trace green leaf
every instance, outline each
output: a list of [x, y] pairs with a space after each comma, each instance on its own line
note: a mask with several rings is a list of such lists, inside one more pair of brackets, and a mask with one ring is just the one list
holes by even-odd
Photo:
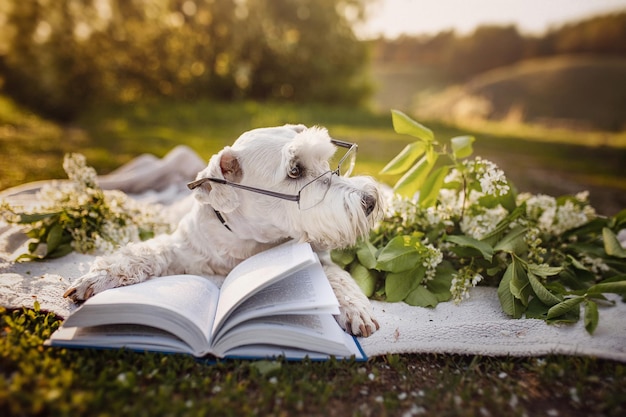
[[625, 227], [626, 225], [626, 208], [624, 209], [623, 209], [610, 219], [611, 223], [611, 227], [615, 227], [615, 230], [619, 230]]
[[64, 243], [55, 248], [55, 250], [51, 252], [48, 252], [45, 256], [46, 258], [53, 259], [59, 258], [67, 255], [73, 251], [74, 250], [70, 243]]
[[491, 262], [492, 260], [494, 249], [487, 243], [480, 241], [468, 236], [464, 235], [450, 235], [445, 238], [445, 240], [456, 244], [465, 247], [469, 247], [478, 250], [481, 254], [485, 260]]
[[145, 241], [151, 239], [155, 237], [155, 235], [154, 231], [145, 228], [139, 227], [138, 231], [139, 233], [139, 237], [141, 241]]
[[28, 253], [25, 253], [18, 256], [15, 261], [17, 262], [30, 261], [36, 261], [44, 259], [40, 256]]
[[528, 230], [522, 226], [517, 226], [506, 235], [495, 245], [494, 250], [497, 251], [502, 251], [510, 253], [520, 254], [526, 250], [527, 246], [524, 240], [524, 236]]
[[439, 302], [436, 296], [430, 291], [422, 285], [418, 285], [415, 289], [411, 290], [407, 297], [403, 300], [408, 304], [412, 306], [429, 307], [435, 307]]
[[350, 248], [351, 249], [336, 249], [331, 251], [331, 257], [332, 261], [341, 267], [344, 268], [355, 260], [355, 253], [354, 249]]
[[425, 151], [427, 146], [425, 142], [414, 142], [409, 144], [380, 171], [380, 174], [394, 175], [406, 172]]
[[377, 274], [373, 271], [367, 268], [359, 263], [355, 263], [350, 270], [351, 275], [358, 285], [361, 290], [367, 297], [371, 297], [374, 293], [376, 287], [377, 279]]
[[47, 247], [46, 251], [46, 255], [47, 255], [55, 251], [60, 244], [62, 240], [63, 234], [63, 228], [59, 223], [55, 223], [50, 229], [47, 236], [46, 241]]
[[595, 280], [595, 275], [590, 271], [582, 270], [574, 268], [570, 266], [565, 269], [560, 273], [558, 277], [558, 281], [560, 284], [573, 290], [585, 290], [590, 287], [591, 283]]
[[569, 312], [578, 309], [579, 304], [581, 304], [584, 300], [584, 298], [580, 296], [578, 296], [571, 298], [567, 299], [551, 307], [548, 311], [547, 319], [552, 319], [564, 315]]
[[608, 228], [603, 228], [602, 232], [605, 250], [608, 255], [624, 259], [626, 256], [626, 249], [624, 249], [614, 233]]
[[590, 270], [586, 267], [579, 261], [571, 255], [567, 255], [567, 260], [568, 258], [571, 264], [574, 268], [586, 271], [588, 271]]
[[451, 282], [456, 271], [449, 261], [444, 261], [437, 266], [435, 276], [433, 279], [426, 282], [426, 286], [433, 294], [439, 302], [449, 301], [451, 298], [451, 291], [450, 293]]
[[622, 294], [626, 293], [626, 281], [619, 281], [615, 282], [605, 282], [594, 285], [587, 289], [587, 293], [590, 294], [613, 293]]
[[413, 269], [419, 261], [419, 252], [416, 246], [421, 245], [418, 236], [408, 236], [398, 236], [394, 238], [383, 248], [378, 257], [377, 269], [395, 273]]
[[420, 189], [419, 200], [419, 204], [423, 207], [430, 207], [435, 205], [444, 181], [451, 167], [446, 165], [439, 168], [428, 177]]
[[456, 159], [461, 159], [470, 156], [473, 152], [472, 144], [476, 139], [472, 136], [459, 136], [451, 139], [451, 146], [453, 154]]
[[512, 262], [507, 268], [499, 285], [497, 292], [503, 311], [510, 316], [514, 318], [520, 318], [524, 312], [525, 309], [520, 300], [513, 296], [511, 292], [510, 284], [513, 274], [514, 266]]
[[360, 263], [365, 267], [369, 269], [374, 269], [377, 264], [376, 254], [377, 250], [371, 242], [365, 239], [357, 248], [356, 255]]
[[406, 134], [417, 138], [427, 142], [434, 142], [434, 133], [430, 129], [413, 120], [401, 111], [395, 110], [391, 110], [393, 127], [396, 132], [400, 134]]
[[386, 300], [390, 302], [396, 302], [404, 300], [414, 288], [420, 284], [424, 276], [425, 271], [422, 266], [416, 268], [398, 273], [388, 273], [385, 280], [385, 286]]
[[501, 237], [509, 228], [512, 222], [516, 220], [520, 217], [525, 215], [525, 206], [521, 205], [523, 206], [516, 207], [511, 213], [498, 223], [495, 229], [487, 235], [481, 239], [483, 241], [493, 246], [499, 241]]
[[547, 277], [559, 274], [563, 269], [563, 267], [551, 267], [542, 263], [541, 265], [529, 263], [527, 266], [529, 272], [540, 277], [547, 278]]
[[434, 165], [436, 161], [437, 157], [434, 157], [435, 161], [430, 161], [427, 155], [425, 155], [408, 171], [398, 180], [394, 187], [394, 191], [406, 197], [411, 198], [421, 188]]
[[59, 212], [56, 212], [52, 213], [39, 213], [27, 214], [23, 213], [19, 215], [20, 217], [19, 221], [17, 222], [20, 224], [26, 224], [33, 223], [55, 216], [59, 215]]
[[547, 313], [549, 309], [549, 305], [548, 307], [537, 298], [531, 299], [525, 312], [525, 318], [531, 318], [545, 320], [547, 319]]
[[523, 267], [520, 261], [515, 260], [518, 258], [514, 257], [512, 263], [513, 267], [511, 272], [510, 283], [510, 288], [511, 292], [515, 298], [519, 299], [524, 306], [527, 306], [529, 299], [532, 294], [532, 288], [528, 279], [526, 272]]
[[586, 300], [584, 304], [584, 311], [585, 309], [584, 318], [584, 322], [585, 328], [589, 334], [593, 334], [593, 333], [597, 327], [599, 320], [599, 316], [597, 303], [590, 300]]
[[539, 280], [533, 273], [529, 271], [527, 276], [530, 284], [535, 294], [540, 301], [547, 306], [551, 307], [561, 302], [563, 299], [551, 293]]

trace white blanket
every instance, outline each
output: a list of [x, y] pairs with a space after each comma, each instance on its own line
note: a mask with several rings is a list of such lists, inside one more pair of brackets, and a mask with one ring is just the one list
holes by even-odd
[[[472, 290], [470, 299], [459, 304], [441, 303], [434, 309], [408, 306], [404, 303], [373, 302], [373, 309], [382, 328], [371, 337], [359, 339], [364, 351], [369, 357], [394, 353], [443, 353], [503, 356], [536, 356], [550, 354], [585, 355], [626, 362], [626, 305], [614, 297], [617, 306], [600, 309], [600, 322], [594, 334], [590, 336], [584, 329], [582, 320], [574, 325], [548, 325], [537, 319], [510, 319], [501, 310], [495, 288], [478, 287]], [[87, 271], [94, 256], [73, 253], [63, 258], [42, 262], [13, 263], [14, 257], [26, 251], [26, 238], [18, 228], [0, 223], [0, 305], [7, 307], [32, 307], [36, 299], [42, 308], [65, 318], [75, 306], [61, 296], [69, 283]], [[178, 147], [162, 160], [147, 155], [140, 157], [108, 176], [102, 178], [102, 187], [120, 189], [133, 194], [136, 198], [169, 204], [173, 217], [178, 215], [175, 202], [188, 193], [184, 187], [185, 182], [194, 178], [195, 174], [204, 167], [204, 162], [187, 148]], [[38, 183], [3, 191], [0, 197], [28, 205], [34, 202], [35, 191], [42, 185]]]

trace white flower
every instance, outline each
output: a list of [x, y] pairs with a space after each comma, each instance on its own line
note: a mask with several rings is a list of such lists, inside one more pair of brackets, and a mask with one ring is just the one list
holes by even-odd
[[[42, 187], [38, 194], [39, 207], [32, 208], [34, 212], [55, 214], [54, 221], [62, 227], [63, 233], [72, 237], [70, 244], [75, 251], [83, 253], [99, 252], [106, 253], [128, 243], [141, 240], [143, 231], [155, 235], [168, 232], [174, 227], [164, 216], [164, 211], [161, 206], [140, 203], [133, 200], [121, 191], [103, 191], [98, 185], [96, 171], [86, 165], [85, 156], [78, 154], [65, 155], [63, 164], [70, 181], [53, 182]], [[34, 229], [43, 227], [41, 223], [32, 225]]]
[[579, 194], [576, 200], [580, 203], [574, 203], [573, 199], [568, 199], [562, 204], [558, 204], [557, 200], [553, 197], [539, 194], [535, 196], [524, 196], [522, 201], [526, 203], [526, 213], [529, 219], [536, 222], [537, 226], [542, 232], [552, 234], [557, 236], [562, 234], [567, 231], [585, 224], [596, 217], [595, 210], [582, 199], [586, 198], [585, 194]]
[[600, 258], [591, 257], [586, 255], [580, 259], [581, 263], [587, 267], [595, 274], [601, 274], [602, 272], [606, 272], [610, 270], [609, 266]]
[[73, 153], [71, 154], [66, 154], [64, 158], [63, 167], [70, 180], [79, 185], [86, 187], [96, 187], [98, 186], [96, 170], [86, 165], [86, 158], [81, 154]]
[[469, 290], [483, 280], [483, 276], [477, 272], [468, 267], [460, 269], [453, 277], [450, 289], [454, 303], [458, 304], [464, 300], [468, 299], [470, 296]]
[[567, 200], [563, 205], [558, 206], [554, 224], [552, 229], [553, 233], [559, 235], [568, 230], [570, 230], [583, 225], [595, 217], [595, 211], [589, 205], [582, 209], [571, 201], [571, 200]]
[[436, 269], [439, 264], [443, 261], [443, 253], [438, 249], [434, 245], [423, 242], [424, 248], [426, 249], [425, 254], [422, 260], [422, 265], [425, 269], [425, 274], [423, 282], [433, 280], [436, 274]]
[[463, 218], [460, 223], [461, 230], [467, 235], [479, 240], [486, 236], [494, 230], [500, 221], [501, 221], [508, 215], [508, 211], [499, 205], [494, 208], [488, 209], [474, 206], [474, 210], [469, 211]]
[[502, 196], [508, 193], [510, 188], [503, 171], [499, 169], [493, 164], [489, 162], [488, 168], [485, 169], [478, 178], [482, 190], [486, 195]]

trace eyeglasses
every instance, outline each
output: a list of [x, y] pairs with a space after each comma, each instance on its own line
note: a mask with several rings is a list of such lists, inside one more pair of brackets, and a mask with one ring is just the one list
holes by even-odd
[[244, 185], [219, 178], [202, 178], [186, 184], [191, 191], [208, 181], [230, 186], [244, 190], [253, 192], [298, 203], [300, 210], [307, 210], [321, 203], [324, 199], [331, 185], [333, 175], [348, 177], [352, 172], [355, 166], [358, 144], [333, 139], [330, 142], [339, 147], [348, 149], [343, 157], [338, 161], [337, 168], [326, 172], [313, 179], [300, 188], [297, 194], [286, 194]]

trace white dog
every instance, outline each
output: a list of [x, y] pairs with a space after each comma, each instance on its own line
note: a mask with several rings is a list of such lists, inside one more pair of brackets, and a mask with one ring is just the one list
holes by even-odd
[[[64, 296], [79, 301], [110, 288], [138, 283], [153, 277], [173, 274], [224, 275], [245, 258], [291, 239], [310, 243], [318, 255], [340, 303], [340, 315], [336, 319], [343, 328], [354, 335], [369, 336], [380, 327], [372, 316], [370, 303], [349, 274], [331, 261], [329, 250], [353, 245], [358, 238], [366, 235], [381, 212], [381, 197], [375, 181], [368, 177], [343, 177], [344, 171], [351, 171], [356, 153], [356, 145], [331, 139], [325, 129], [300, 125], [287, 125], [282, 127], [257, 129], [244, 133], [231, 147], [227, 147], [211, 158], [207, 167], [197, 175], [197, 180], [189, 184], [196, 198], [191, 210], [182, 218], [175, 232], [140, 243], [129, 244], [111, 255], [96, 258], [88, 273], [73, 283]], [[337, 149], [336, 145], [348, 149], [338, 166], [330, 167], [328, 161]]]

